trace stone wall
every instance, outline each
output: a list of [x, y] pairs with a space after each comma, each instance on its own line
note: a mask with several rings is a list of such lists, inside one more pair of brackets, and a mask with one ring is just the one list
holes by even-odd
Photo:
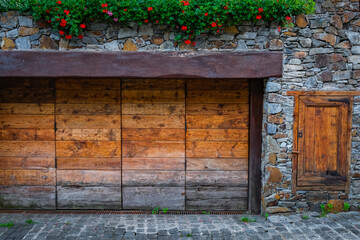
[[198, 37], [195, 45], [175, 44], [173, 40], [175, 36], [166, 26], [158, 25], [143, 25], [131, 24], [127, 26], [99, 23], [88, 24], [88, 29], [84, 34], [83, 40], [74, 39], [70, 41], [61, 39], [58, 33], [40, 23], [35, 23], [30, 16], [21, 16], [16, 12], [1, 13], [0, 31], [1, 45], [2, 50], [21, 49], [75, 51], [199, 51], [283, 51], [284, 61], [283, 78], [271, 78], [266, 81], [263, 128], [263, 148], [262, 161], [263, 185], [262, 190], [263, 210], [269, 213], [287, 212], [313, 210], [319, 210], [319, 204], [330, 199], [341, 199], [355, 205], [360, 205], [360, 97], [355, 97], [353, 115], [351, 178], [351, 189], [350, 194], [335, 192], [318, 191], [314, 192], [306, 191], [299, 191], [295, 194], [291, 194], [291, 189], [293, 122], [293, 110], [294, 102], [293, 97], [286, 96], [287, 90], [306, 90], [337, 91], [360, 90], [360, 16], [358, 12], [359, 4], [358, 0], [346, 1], [329, 1], [318, 0], [317, 4], [316, 15], [306, 16], [299, 16], [294, 20], [295, 26], [291, 28], [279, 28], [279, 24], [274, 22], [268, 23], [261, 21], [255, 23], [245, 22], [240, 26], [234, 26], [223, 28], [218, 35], [204, 34]]

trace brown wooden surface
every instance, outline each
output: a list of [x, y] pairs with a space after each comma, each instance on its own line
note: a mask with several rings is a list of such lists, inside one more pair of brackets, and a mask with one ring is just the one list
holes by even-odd
[[261, 214], [261, 163], [262, 141], [262, 127], [263, 105], [263, 87], [264, 83], [262, 79], [257, 79], [250, 82], [250, 124], [249, 122], [250, 127], [249, 132], [250, 132], [249, 143], [249, 187], [248, 210], [255, 214]]
[[65, 186], [60, 186], [56, 188], [58, 193], [57, 204], [57, 209], [98, 209], [102, 210], [111, 209], [117, 210], [121, 209], [121, 187], [98, 186], [96, 187], [78, 187], [80, 186], [73, 187]]
[[287, 91], [286, 95], [287, 94], [289, 96], [330, 96], [349, 96], [360, 95], [360, 91]]
[[0, 208], [9, 208], [54, 209], [56, 206], [55, 194], [56, 195], [55, 145], [54, 114], [54, 80], [50, 79], [8, 79], [4, 78], [0, 80], [0, 195]]
[[56, 143], [57, 169], [57, 200], [59, 208], [68, 209], [121, 209], [121, 98], [120, 79], [80, 79], [56, 79]]
[[[255, 78], [282, 77], [282, 52], [226, 52], [191, 53], [189, 52], [124, 52], [119, 53], [103, 52], [93, 52], [89, 51], [83, 52], [39, 51], [2, 51], [0, 54], [0, 77], [98, 77], [161, 78]], [[139, 61], [145, 63], [147, 64], [139, 64]]]
[[[185, 198], [179, 192], [181, 188], [174, 187], [185, 187], [185, 81], [177, 79], [156, 79], [152, 80], [148, 79], [124, 79], [122, 85], [122, 132], [122, 147], [123, 167], [122, 178], [124, 191], [123, 192], [123, 205], [124, 209], [138, 208], [143, 209], [157, 203], [165, 207], [165, 204], [170, 207], [180, 210], [184, 208], [185, 202]], [[161, 200], [160, 196], [168, 198]], [[171, 200], [175, 201], [173, 203], [167, 202]]]
[[[203, 79], [192, 79], [187, 81], [186, 98], [186, 185], [187, 192], [186, 203], [186, 208], [190, 210], [214, 209], [241, 210], [246, 210], [247, 200], [247, 196], [241, 199], [231, 198], [227, 198], [219, 192], [218, 198], [214, 200], [213, 196], [219, 187], [233, 187], [242, 186], [242, 194], [247, 194], [248, 162], [249, 94], [249, 83], [247, 80], [233, 79], [228, 79], [220, 81], [217, 79], [210, 79], [207, 81]], [[195, 197], [201, 195], [201, 201]]]
[[123, 187], [123, 208], [128, 210], [132, 209], [136, 210], [138, 209], [151, 210], [156, 207], [163, 208], [167, 208], [170, 210], [185, 210], [185, 187], [163, 187], [155, 186], [153, 187]]
[[55, 186], [0, 186], [0, 208], [3, 209], [56, 209], [56, 191]]
[[296, 96], [296, 102], [298, 102], [298, 107], [295, 111], [296, 130], [294, 136], [296, 139], [294, 154], [297, 154], [296, 161], [296, 168], [292, 170], [296, 172], [296, 179], [294, 183], [296, 185], [296, 189], [317, 190], [321, 187], [328, 190], [347, 190], [349, 174], [349, 158], [348, 154], [350, 130], [349, 121], [351, 114], [350, 104], [352, 101], [352, 96], [343, 96], [340, 94], [337, 96]]

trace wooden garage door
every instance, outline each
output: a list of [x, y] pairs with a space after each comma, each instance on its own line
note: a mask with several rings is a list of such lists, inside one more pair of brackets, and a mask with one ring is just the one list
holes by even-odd
[[0, 207], [5, 208], [15, 202], [11, 207], [19, 208], [100, 209], [150, 209], [157, 207], [178, 210], [247, 210], [248, 172], [249, 84], [247, 80], [233, 79], [68, 79], [39, 79], [25, 80], [21, 79], [2, 85], [0, 107], [0, 169], [1, 173], [0, 194], [3, 201]]

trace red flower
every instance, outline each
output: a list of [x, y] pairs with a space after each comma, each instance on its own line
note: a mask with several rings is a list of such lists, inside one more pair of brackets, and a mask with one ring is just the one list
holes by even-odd
[[263, 11], [263, 8], [259, 8], [258, 11], [260, 13], [264, 12]]
[[192, 45], [195, 46], [196, 42], [192, 42]]
[[124, 12], [128, 11], [126, 10], [128, 9], [124, 9]]
[[279, 33], [281, 31], [281, 27], [279, 25], [278, 29]]
[[188, 39], [183, 42], [186, 44], [190, 44], [192, 42], [190, 41], [192, 40]]
[[228, 8], [228, 6], [224, 6], [224, 9], [227, 10]]
[[219, 33], [219, 30], [217, 30], [217, 33]]
[[64, 10], [64, 12], [67, 16], [70, 12], [69, 10]]
[[109, 11], [107, 9], [103, 9], [103, 12], [106, 13]]
[[64, 19], [61, 19], [61, 21], [60, 26], [65, 27], [67, 23], [68, 22]]
[[78, 35], [79, 40], [80, 39], [83, 39], [83, 35]]
[[50, 13], [50, 10], [46, 10], [47, 13]]
[[47, 20], [48, 24], [49, 23], [53, 22], [51, 20]]
[[60, 5], [61, 4], [63, 3], [60, 1], [55, 2]]
[[287, 21], [291, 21], [292, 18], [290, 16], [286, 16], [286, 18], [285, 18]]
[[61, 35], [65, 34], [64, 33], [64, 31], [60, 30], [59, 33]]
[[107, 7], [108, 7], [107, 3], [103, 4], [101, 4], [101, 6], [102, 8]]
[[85, 24], [80, 24], [80, 28], [84, 29], [86, 26]]
[[211, 23], [211, 25], [212, 27], [216, 27], [218, 25], [216, 24], [218, 23], [215, 22]]
[[260, 20], [261, 19], [261, 15], [257, 15], [256, 18], [256, 19]]
[[182, 14], [183, 13], [186, 11], [182, 10]]
[[146, 23], [148, 23], [148, 20], [146, 19], [143, 21]]
[[71, 39], [73, 37], [70, 35], [65, 35], [66, 40], [67, 39]]
[[160, 23], [158, 22], [160, 21], [156, 20], [156, 24]]
[[183, 4], [185, 6], [189, 5], [189, 2], [188, 1], [184, 1]]
[[186, 26], [182, 26], [181, 29], [181, 30], [186, 31], [187, 29], [187, 27]]
[[148, 11], [154, 10], [153, 9], [153, 7], [148, 7]]
[[208, 16], [208, 13], [203, 14], [206, 16]]

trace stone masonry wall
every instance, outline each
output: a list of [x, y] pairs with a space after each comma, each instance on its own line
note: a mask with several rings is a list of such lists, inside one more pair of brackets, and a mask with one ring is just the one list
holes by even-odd
[[293, 110], [294, 102], [293, 97], [285, 95], [288, 90], [308, 90], [335, 91], [360, 90], [360, 23], [359, 4], [357, 0], [347, 1], [331, 0], [325, 1], [317, 0], [316, 15], [306, 16], [297, 16], [294, 27], [279, 29], [279, 23], [267, 23], [260, 21], [256, 23], [245, 22], [240, 26], [234, 26], [223, 28], [219, 35], [204, 34], [198, 37], [195, 46], [174, 44], [175, 34], [169, 31], [168, 26], [156, 25], [142, 25], [132, 24], [125, 26], [114, 24], [97, 23], [89, 24], [82, 41], [74, 39], [70, 41], [61, 39], [58, 33], [53, 31], [41, 23], [35, 23], [31, 17], [13, 12], [1, 13], [0, 32], [0, 42], [1, 50], [49, 50], [72, 51], [229, 51], [283, 51], [283, 78], [271, 78], [266, 81], [266, 90], [264, 96], [263, 141], [262, 166], [262, 195], [263, 211], [270, 213], [278, 213], [313, 210], [319, 210], [319, 204], [331, 199], [342, 199], [354, 205], [360, 205], [360, 97], [355, 97], [353, 116], [351, 175], [351, 189], [350, 193], [318, 191], [299, 191], [295, 194], [291, 193], [292, 152], [293, 132]]

